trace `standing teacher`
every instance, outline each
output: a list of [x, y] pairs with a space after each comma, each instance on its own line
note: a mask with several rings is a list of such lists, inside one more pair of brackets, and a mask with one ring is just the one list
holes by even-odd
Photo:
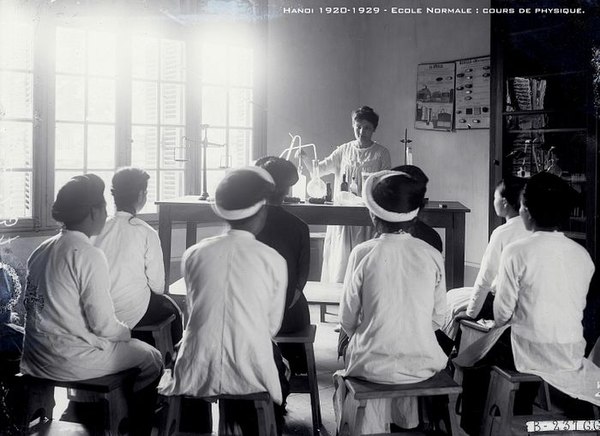
[[[350, 191], [355, 190], [355, 194], [360, 197], [362, 190], [362, 173], [371, 173], [391, 168], [391, 164], [389, 151], [383, 146], [371, 139], [378, 125], [379, 117], [369, 106], [363, 106], [352, 113], [352, 121], [354, 133], [356, 139], [338, 146], [330, 155], [318, 164], [319, 174], [324, 175], [333, 173], [335, 177], [334, 188], [334, 199], [337, 199], [344, 176]], [[328, 226], [324, 244], [323, 263], [321, 278], [321, 282], [343, 282], [347, 264], [350, 253], [355, 246], [373, 237], [374, 229], [370, 226]], [[313, 165], [304, 165], [309, 169]], [[305, 161], [307, 156], [302, 156]]]

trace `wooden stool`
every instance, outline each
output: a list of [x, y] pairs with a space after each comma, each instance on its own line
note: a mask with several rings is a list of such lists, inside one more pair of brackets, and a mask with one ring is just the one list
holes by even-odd
[[318, 304], [320, 307], [320, 322], [326, 322], [325, 316], [326, 314], [337, 315], [336, 313], [327, 312], [327, 305], [339, 305], [342, 294], [342, 283], [327, 283], [316, 281], [307, 281], [305, 286], [303, 292], [309, 304]]
[[139, 370], [135, 368], [98, 378], [78, 381], [58, 381], [33, 377], [25, 375], [21, 376], [21, 382], [25, 388], [26, 401], [25, 412], [21, 421], [22, 428], [28, 428], [32, 418], [42, 410], [48, 419], [52, 419], [52, 410], [54, 406], [54, 387], [66, 388], [68, 399], [77, 402], [98, 402], [105, 401], [107, 405], [107, 411], [104, 422], [104, 434], [114, 436], [127, 433], [122, 427], [124, 422], [128, 415], [127, 399], [126, 392], [131, 390], [134, 377], [138, 374]]
[[316, 325], [309, 325], [303, 331], [295, 333], [278, 335], [274, 339], [276, 343], [304, 344], [307, 361], [307, 375], [300, 375], [292, 376], [290, 383], [290, 393], [309, 393], [311, 400], [311, 407], [313, 426], [313, 435], [318, 435], [322, 424], [321, 419], [319, 393], [313, 343], [314, 345], [316, 330]]
[[157, 324], [153, 324], [144, 326], [136, 327], [132, 330], [135, 332], [151, 332], [155, 343], [155, 348], [159, 350], [163, 358], [163, 362], [168, 362], [173, 357], [174, 351], [174, 346], [171, 333], [171, 323], [175, 321], [176, 317], [173, 313], [169, 317]]
[[[498, 430], [493, 432], [499, 435], [511, 434], [511, 423], [514, 411], [514, 406], [515, 396], [521, 384], [531, 382], [540, 383], [541, 397], [540, 406], [546, 410], [550, 410], [551, 406], [548, 384], [538, 376], [531, 374], [527, 374], [512, 370], [505, 370], [494, 365], [491, 370], [490, 380], [484, 412], [485, 414], [481, 432], [482, 435], [490, 435], [496, 426]], [[497, 421], [496, 412], [499, 412], [499, 427], [493, 424]]]
[[40, 427], [43, 427], [52, 420], [52, 412], [55, 405], [54, 394], [54, 386], [42, 382], [38, 379], [21, 374], [16, 374], [10, 382], [9, 390], [12, 391], [14, 408], [10, 411], [15, 425], [21, 433], [26, 434]]
[[[218, 436], [235, 436], [229, 431], [225, 425], [225, 420], [221, 418], [226, 415], [222, 403], [218, 400], [234, 400], [253, 401], [257, 415], [258, 431], [257, 436], [277, 436], [277, 430], [275, 420], [273, 404], [271, 400], [270, 395], [266, 392], [243, 395], [232, 395], [224, 394], [216, 396], [199, 398], [209, 402], [214, 402], [219, 401], [219, 408], [220, 418]], [[159, 431], [159, 436], [183, 435], [179, 431], [179, 425], [181, 401], [182, 396], [170, 396], [165, 398], [168, 403], [168, 412], [165, 424]]]
[[446, 372], [441, 371], [429, 379], [418, 383], [390, 385], [378, 384], [350, 377], [345, 378], [345, 383], [350, 395], [359, 403], [354, 423], [341, 422], [340, 436], [360, 436], [367, 400], [374, 399], [388, 399], [404, 397], [427, 397], [444, 395], [448, 397], [448, 408], [449, 420], [446, 424], [451, 435], [458, 435], [463, 434], [460, 429], [456, 414], [456, 404], [458, 395], [462, 392], [462, 387], [455, 383]]

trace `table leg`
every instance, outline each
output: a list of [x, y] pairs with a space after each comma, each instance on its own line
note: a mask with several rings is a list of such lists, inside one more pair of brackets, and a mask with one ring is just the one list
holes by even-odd
[[190, 247], [196, 243], [197, 235], [197, 227], [198, 223], [194, 221], [188, 221], [186, 224], [186, 248]]
[[453, 244], [450, 248], [453, 252], [453, 263], [454, 267], [453, 276], [453, 288], [462, 287], [464, 286], [464, 275], [465, 253], [465, 213], [455, 213], [453, 216], [453, 229], [454, 239]]
[[159, 226], [158, 231], [163, 253], [163, 259], [165, 274], [165, 292], [168, 293], [170, 273], [171, 251], [172, 224], [171, 217], [171, 206], [167, 205], [158, 205], [159, 213]]

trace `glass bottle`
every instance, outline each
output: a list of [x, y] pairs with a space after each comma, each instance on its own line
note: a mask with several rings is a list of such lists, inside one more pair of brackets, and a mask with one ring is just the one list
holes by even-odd
[[352, 177], [352, 181], [350, 184], [349, 189], [352, 194], [357, 195], [358, 195], [358, 186], [355, 177]]
[[348, 184], [346, 178], [346, 174], [343, 174], [343, 178], [340, 187], [340, 191], [345, 192], [343, 191], [347, 192], [348, 190]]

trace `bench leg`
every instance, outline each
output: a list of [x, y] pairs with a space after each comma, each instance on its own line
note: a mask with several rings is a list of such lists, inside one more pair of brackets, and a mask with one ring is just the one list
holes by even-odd
[[105, 424], [104, 428], [106, 436], [116, 436], [124, 433], [122, 425], [124, 420], [128, 417], [128, 406], [124, 391], [120, 388], [112, 391], [103, 396], [103, 399], [107, 401], [108, 405], [108, 412], [105, 418]]
[[[511, 434], [511, 424], [513, 415], [515, 398], [516, 392], [519, 388], [519, 384], [512, 383], [507, 380], [503, 379], [493, 370], [491, 375], [487, 401], [486, 401], [484, 425], [484, 431], [482, 435], [487, 436], [493, 433], [499, 435], [506, 435]], [[499, 424], [495, 424], [494, 416], [497, 409], [499, 413]]]
[[159, 430], [159, 436], [170, 436], [174, 435], [178, 432], [179, 428], [181, 397], [179, 396], [172, 396], [164, 397], [160, 396], [162, 401], [166, 402], [167, 406], [167, 413], [165, 419], [161, 424], [161, 428]]
[[254, 403], [257, 415], [258, 431], [258, 436], [277, 436], [277, 430], [275, 421], [274, 410], [272, 401], [268, 401], [256, 400]]
[[544, 381], [542, 381], [539, 386], [539, 389], [536, 400], [541, 408], [547, 411], [551, 411], [551, 402], [548, 384]]
[[325, 323], [326, 321], [325, 317], [326, 315], [327, 305], [325, 304], [321, 304], [320, 307], [320, 321], [321, 323]]
[[305, 350], [307, 361], [307, 371], [310, 394], [313, 429], [313, 435], [316, 436], [319, 434], [319, 430], [322, 424], [321, 418], [320, 407], [319, 389], [318, 384], [313, 344], [311, 343], [305, 343]]
[[462, 434], [458, 420], [457, 413], [457, 403], [459, 394], [448, 394], [448, 411], [449, 417], [450, 427], [449, 431], [452, 436], [458, 436]]
[[[19, 393], [19, 403], [23, 405], [21, 409], [17, 411], [16, 425], [23, 434], [27, 433], [33, 420], [39, 418], [41, 424], [48, 420], [52, 420], [53, 410], [55, 405], [54, 396], [54, 386], [50, 385], [34, 383], [36, 384], [26, 384]], [[12, 389], [21, 389], [17, 386], [11, 386]]]
[[490, 380], [487, 393], [487, 396], [484, 408], [484, 413], [482, 426], [480, 434], [483, 436], [489, 436], [492, 430], [494, 418], [497, 408], [498, 407], [495, 403], [496, 398], [497, 380], [498, 377], [495, 371], [492, 371], [490, 375]]
[[360, 400], [356, 412], [354, 424], [352, 429], [350, 429], [351, 433], [349, 434], [352, 436], [361, 436], [362, 425], [365, 415], [365, 409], [367, 404], [367, 400]]

